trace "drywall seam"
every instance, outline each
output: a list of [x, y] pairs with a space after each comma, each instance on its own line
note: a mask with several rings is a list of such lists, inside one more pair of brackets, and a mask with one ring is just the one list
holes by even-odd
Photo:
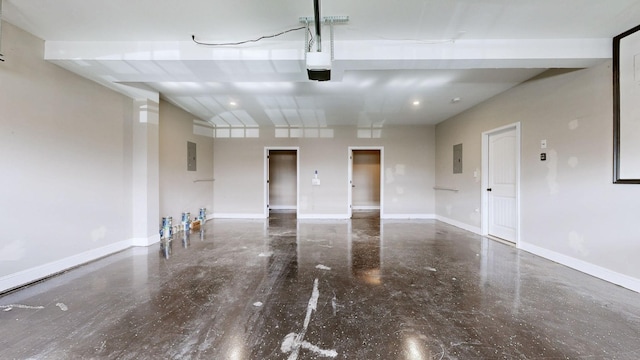
[[126, 249], [131, 247], [132, 240], [125, 240], [119, 242], [78, 254], [42, 265], [11, 274], [0, 278], [0, 292], [2, 292], [16, 288], [45, 278], [69, 269], [98, 259]]
[[533, 244], [521, 242], [519, 248], [520, 249], [563, 265], [612, 283], [640, 293], [640, 280], [596, 265], [559, 253], [533, 245]]

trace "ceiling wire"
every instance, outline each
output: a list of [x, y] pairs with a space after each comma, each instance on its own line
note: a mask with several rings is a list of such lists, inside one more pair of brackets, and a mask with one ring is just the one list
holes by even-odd
[[[196, 36], [192, 34], [192, 39], [195, 44], [206, 46], [236, 46], [245, 44], [250, 43], [254, 43], [258, 42], [262, 40], [273, 38], [295, 31], [304, 30], [310, 31], [308, 25], [289, 29], [276, 34], [268, 35], [261, 36], [255, 39], [251, 39], [242, 41], [234, 42], [216, 43], [212, 43], [196, 40]], [[313, 35], [311, 40], [313, 42]]]
[[316, 40], [315, 39], [313, 35], [313, 32], [311, 31], [309, 22], [307, 22], [306, 25], [307, 32], [308, 38], [307, 47], [305, 50], [306, 53], [311, 52], [311, 50]]

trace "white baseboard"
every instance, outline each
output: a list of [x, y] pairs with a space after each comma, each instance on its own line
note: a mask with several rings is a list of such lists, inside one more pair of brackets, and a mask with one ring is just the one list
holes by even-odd
[[546, 249], [537, 246], [529, 243], [525, 243], [521, 241], [519, 245], [520, 249], [542, 257], [587, 274], [623, 287], [636, 292], [640, 292], [640, 279], [634, 278], [597, 265]]
[[130, 240], [123, 241], [87, 251], [79, 254], [38, 266], [5, 276], [0, 278], [0, 292], [2, 292], [16, 288], [45, 278], [69, 269], [95, 260], [100, 258], [126, 249], [131, 247], [132, 241]]
[[[390, 219], [413, 220], [430, 220], [436, 217], [432, 214], [382, 214], [380, 219]], [[341, 220], [350, 219], [349, 214], [298, 214], [298, 219], [324, 219]]]
[[350, 218], [348, 214], [298, 214], [297, 217], [299, 219], [317, 219], [336, 220], [343, 220], [348, 219]]
[[466, 224], [459, 221], [438, 215], [436, 215], [435, 218], [437, 220], [448, 224], [479, 235], [482, 235], [482, 231], [480, 227], [478, 227]]
[[435, 215], [433, 214], [389, 214], [385, 213], [381, 215], [381, 219], [387, 219], [408, 220], [430, 220], [435, 219]]
[[138, 247], [147, 247], [159, 242], [161, 241], [160, 236], [158, 233], [147, 238], [133, 238], [131, 241], [131, 246]]
[[218, 219], [265, 219], [265, 214], [259, 213], [261, 214], [239, 213], [215, 213], [213, 214], [212, 214], [211, 218]]

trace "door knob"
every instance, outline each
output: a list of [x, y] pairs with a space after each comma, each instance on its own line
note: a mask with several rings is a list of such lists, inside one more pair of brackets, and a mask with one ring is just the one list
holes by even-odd
[[487, 191], [491, 192], [492, 190], [492, 188], [487, 188]]

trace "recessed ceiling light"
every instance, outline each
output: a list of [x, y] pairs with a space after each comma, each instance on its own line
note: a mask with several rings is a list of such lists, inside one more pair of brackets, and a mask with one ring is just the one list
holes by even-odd
[[238, 104], [234, 101], [232, 101], [228, 104], [231, 106], [235, 106]]
[[420, 105], [420, 101], [416, 100], [417, 101], [413, 101], [413, 105], [416, 106]]

